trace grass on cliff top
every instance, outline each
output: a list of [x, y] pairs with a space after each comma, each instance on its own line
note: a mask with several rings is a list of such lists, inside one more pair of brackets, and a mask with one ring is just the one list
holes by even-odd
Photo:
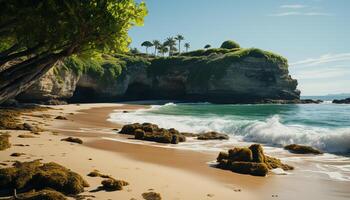
[[128, 65], [129, 66], [141, 64], [149, 65], [148, 59], [144, 57], [127, 54], [116, 54], [114, 55], [103, 55], [99, 58], [85, 58], [76, 56], [72, 56], [65, 59], [63, 65], [65, 70], [72, 70], [75, 74], [79, 75], [83, 74], [87, 74], [94, 78], [98, 80], [102, 80], [107, 83], [118, 78], [122, 74], [123, 70], [126, 70]]
[[105, 83], [115, 80], [123, 74], [123, 71], [127, 71], [127, 66], [140, 65], [148, 66], [148, 73], [152, 75], [163, 75], [170, 71], [183, 70], [188, 69], [190, 73], [189, 77], [192, 82], [196, 84], [204, 82], [212, 77], [216, 79], [221, 77], [225, 74], [226, 68], [230, 66], [232, 63], [244, 61], [243, 60], [248, 57], [263, 58], [269, 62], [281, 68], [288, 68], [287, 59], [274, 53], [254, 48], [243, 49], [243, 48], [226, 49], [220, 48], [214, 48], [206, 50], [199, 50], [183, 53], [169, 57], [157, 57], [138, 55], [128, 53], [124, 54], [102, 55], [99, 59], [87, 58], [81, 58], [76, 56], [72, 56], [64, 60], [64, 65], [66, 69], [70, 69], [77, 74], [87, 74]]
[[254, 48], [245, 49], [238, 48], [234, 49], [219, 49], [199, 50], [186, 53], [180, 54], [180, 56], [164, 57], [157, 58], [152, 61], [152, 63], [148, 69], [148, 73], [155, 75], [163, 75], [171, 71], [172, 72], [176, 71], [176, 69], [181, 70], [188, 69], [189, 73], [189, 78], [193, 84], [202, 84], [207, 83], [210, 78], [218, 79], [225, 75], [227, 66], [228, 67], [233, 63], [241, 62], [248, 57], [263, 58], [272, 64], [282, 68], [288, 68], [287, 60], [283, 57], [273, 53]]

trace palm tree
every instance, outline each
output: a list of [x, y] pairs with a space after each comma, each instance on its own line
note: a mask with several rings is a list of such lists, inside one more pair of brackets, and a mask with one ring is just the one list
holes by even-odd
[[145, 46], [146, 48], [146, 54], [148, 54], [148, 48], [153, 46], [152, 42], [148, 41], [144, 41], [141, 45], [141, 46]]
[[164, 43], [164, 45], [169, 47], [168, 51], [169, 49], [169, 56], [173, 55], [172, 54], [172, 50], [173, 52], [174, 47], [176, 44], [176, 42], [173, 37], [168, 37]]
[[209, 49], [211, 46], [212, 45], [208, 44], [204, 46], [205, 49]]
[[154, 48], [155, 52], [154, 50], [155, 57], [157, 55], [157, 51], [158, 49], [161, 44], [159, 40], [154, 40], [152, 41], [153, 43]]
[[166, 45], [162, 44], [160, 44], [160, 46], [158, 48], [159, 53], [163, 54], [161, 55], [164, 56], [164, 54], [168, 52], [168, 49]]
[[179, 34], [174, 38], [174, 39], [178, 41], [178, 45], [179, 49], [178, 48], [179, 51], [179, 55], [181, 51], [181, 41], [185, 39], [184, 36], [183, 36]]
[[185, 43], [184, 46], [186, 48], [186, 52], [188, 52], [188, 50], [190, 47], [190, 43]]

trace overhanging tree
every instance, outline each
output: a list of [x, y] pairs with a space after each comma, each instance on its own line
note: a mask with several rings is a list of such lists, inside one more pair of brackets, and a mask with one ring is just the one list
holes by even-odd
[[132, 0], [46, 0], [14, 0], [8, 1], [0, 0], [0, 103], [15, 96], [25, 90], [33, 83], [55, 65], [58, 60], [74, 54], [82, 56], [95, 57], [103, 53], [112, 53], [122, 51], [126, 51], [131, 39], [128, 36], [128, 30], [133, 26], [142, 24], [147, 11], [144, 3], [137, 4]]

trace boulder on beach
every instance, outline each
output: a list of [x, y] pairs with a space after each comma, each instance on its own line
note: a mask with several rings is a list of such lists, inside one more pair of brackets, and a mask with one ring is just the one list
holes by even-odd
[[9, 134], [1, 133], [0, 134], [0, 151], [3, 150], [7, 149], [11, 147], [11, 144], [9, 140], [10, 135]]
[[290, 144], [292, 145], [288, 145], [283, 148], [287, 150], [288, 150], [292, 153], [299, 154], [322, 154], [322, 152], [321, 151], [310, 146], [307, 146], [295, 144]]
[[102, 186], [101, 188], [107, 191], [111, 191], [122, 190], [123, 188], [123, 186], [125, 186], [129, 185], [129, 183], [125, 181], [121, 180], [117, 180], [113, 178], [109, 178], [107, 179], [106, 179], [101, 182]]
[[142, 124], [138, 123], [133, 123], [135, 124], [130, 124], [124, 125], [119, 133], [121, 134], [134, 135], [134, 138], [139, 140], [154, 141], [152, 142], [165, 143], [177, 144], [180, 142], [185, 142], [187, 138], [183, 135], [177, 130], [173, 128], [167, 129], [161, 128], [156, 125], [157, 124], [145, 123]]
[[284, 170], [291, 170], [294, 168], [286, 164], [283, 164], [280, 160], [276, 158], [270, 157], [264, 154], [262, 146], [259, 144], [252, 144], [249, 148], [245, 147], [241, 148], [236, 147], [228, 151], [228, 153], [224, 152], [220, 152], [217, 158], [217, 163], [218, 161], [217, 167], [223, 169], [232, 171], [238, 173], [245, 174], [249, 174], [255, 176], [266, 176], [269, 170], [277, 168], [281, 168]]
[[17, 198], [13, 197], [14, 198], [10, 198], [7, 200], [13, 200], [17, 199], [24, 200], [67, 200], [67, 198], [61, 193], [57, 191], [49, 189], [43, 189], [45, 190], [37, 191], [32, 191], [16, 195], [18, 196]]
[[42, 163], [38, 160], [29, 162], [16, 162], [13, 167], [5, 168], [0, 168], [0, 188], [1, 188], [9, 193], [13, 193], [13, 189], [23, 190], [21, 191], [25, 192], [33, 190], [39, 190], [47, 188], [51, 188], [65, 194], [76, 194], [80, 193], [84, 191], [84, 187], [89, 187], [89, 184], [78, 174], [58, 164], [53, 162], [47, 163]]
[[146, 192], [142, 194], [142, 197], [146, 200], [162, 200], [161, 195], [159, 193], [153, 192]]
[[75, 143], [82, 144], [83, 142], [80, 138], [69, 137], [61, 139], [61, 141], [65, 141]]
[[198, 135], [197, 138], [199, 140], [228, 140], [229, 138], [229, 136], [225, 134], [212, 131], [210, 132], [203, 133]]
[[121, 130], [118, 132], [121, 134], [134, 135], [136, 129], [142, 129], [142, 125], [139, 123], [134, 123], [132, 124], [128, 124], [123, 126]]
[[69, 120], [64, 116], [59, 116], [55, 117], [55, 119], [62, 120]]

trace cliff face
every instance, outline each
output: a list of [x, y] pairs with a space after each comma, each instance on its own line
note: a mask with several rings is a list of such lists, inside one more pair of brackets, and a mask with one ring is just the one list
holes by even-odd
[[38, 102], [42, 102], [54, 99], [60, 100], [64, 100], [68, 99], [73, 96], [77, 83], [80, 77], [74, 73], [70, 70], [62, 69], [62, 64], [60, 63], [53, 68], [35, 83], [26, 91], [15, 98], [23, 101]]
[[[127, 63], [125, 67], [117, 78], [107, 81], [98, 77], [92, 76], [87, 73], [77, 76], [71, 71], [58, 70], [61, 72], [53, 76], [49, 73], [29, 89], [26, 93], [21, 95], [21, 98], [34, 98], [39, 99], [56, 98], [79, 102], [87, 102], [129, 100], [160, 99], [188, 100], [233, 103], [242, 103], [263, 102], [268, 99], [275, 100], [298, 100], [300, 93], [297, 89], [297, 81], [291, 78], [289, 74], [287, 61], [281, 57], [270, 53], [255, 49], [223, 50], [217, 50], [192, 52], [173, 57], [157, 58], [149, 60], [149, 62]], [[61, 77], [64, 81], [58, 81], [57, 75]]]

